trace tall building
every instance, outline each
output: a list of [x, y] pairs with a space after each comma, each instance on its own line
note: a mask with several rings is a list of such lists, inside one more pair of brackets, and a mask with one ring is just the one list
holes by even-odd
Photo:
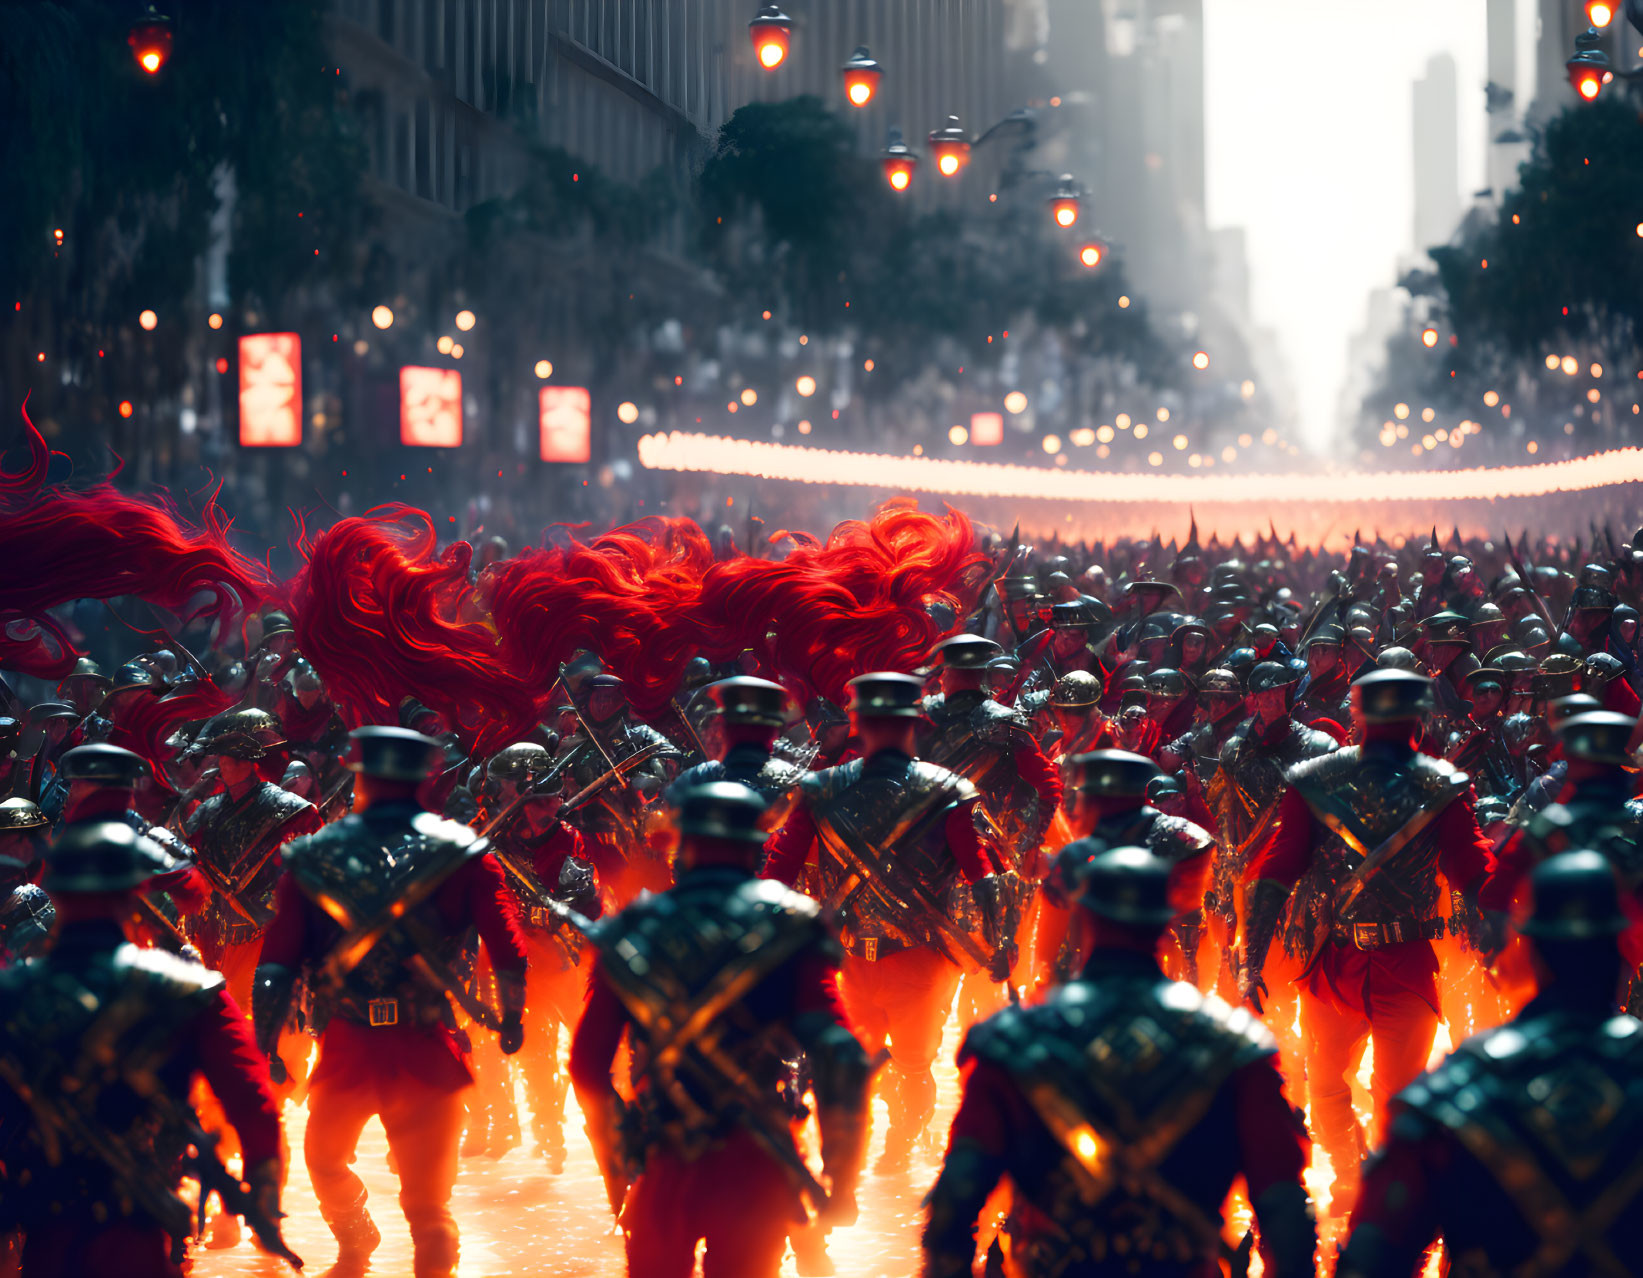
[[1458, 180], [1459, 163], [1457, 70], [1453, 58], [1445, 53], [1429, 59], [1424, 76], [1413, 84], [1412, 151], [1414, 163], [1414, 247], [1418, 253], [1447, 242], [1455, 231], [1462, 209]]
[[1488, 0], [1486, 16], [1487, 64], [1487, 107], [1485, 148], [1486, 182], [1496, 203], [1516, 184], [1518, 167], [1527, 156], [1529, 144], [1522, 117], [1528, 97], [1519, 84], [1518, 67], [1517, 0]]

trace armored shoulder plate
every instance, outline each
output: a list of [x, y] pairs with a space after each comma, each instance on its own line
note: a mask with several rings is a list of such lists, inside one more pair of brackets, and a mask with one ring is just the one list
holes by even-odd
[[[1402, 1106], [1457, 1141], [1517, 1208], [1539, 1248], [1535, 1266], [1513, 1264], [1490, 1272], [1637, 1272], [1636, 1220], [1643, 1127], [1643, 1024], [1625, 1015], [1601, 1019], [1556, 1011], [1515, 1021], [1467, 1040], [1443, 1064], [1411, 1085], [1397, 1099]], [[1596, 1242], [1607, 1255], [1616, 1233], [1626, 1233], [1625, 1260], [1592, 1268], [1564, 1266]], [[1499, 1219], [1469, 1223], [1477, 1249], [1490, 1253], [1502, 1231]]]
[[23, 883], [13, 888], [0, 902], [0, 962], [16, 962], [35, 957], [44, 952], [56, 917], [55, 908], [49, 894], [33, 883]]
[[814, 804], [823, 803], [842, 793], [859, 782], [863, 773], [864, 760], [857, 758], [831, 768], [810, 772], [799, 784], [805, 799]]
[[1276, 752], [1280, 759], [1287, 765], [1292, 766], [1297, 763], [1325, 756], [1338, 750], [1338, 743], [1327, 734], [1297, 722], [1292, 722], [1289, 732]]
[[1417, 792], [1425, 800], [1445, 799], [1469, 786], [1468, 776], [1448, 761], [1417, 752], [1402, 756], [1396, 764], [1380, 762], [1373, 756], [1366, 758], [1361, 746], [1333, 747], [1329, 753], [1312, 757], [1289, 768], [1285, 776], [1289, 783], [1310, 791], [1329, 793], [1340, 791], [1360, 792], [1366, 785], [1385, 780]]
[[1215, 846], [1215, 838], [1208, 831], [1185, 818], [1159, 813], [1154, 820], [1147, 836], [1147, 847], [1157, 855], [1174, 863], [1208, 852]]

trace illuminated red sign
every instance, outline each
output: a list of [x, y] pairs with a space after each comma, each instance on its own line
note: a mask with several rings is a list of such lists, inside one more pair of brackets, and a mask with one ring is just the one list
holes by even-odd
[[969, 436], [969, 442], [973, 445], [989, 446], [1002, 444], [1003, 438], [1003, 415], [995, 412], [979, 412], [972, 414]]
[[401, 413], [401, 440], [405, 445], [452, 448], [460, 447], [463, 441], [463, 425], [461, 376], [458, 370], [405, 365], [400, 371]]
[[591, 454], [591, 398], [588, 389], [581, 387], [543, 386], [539, 393], [540, 457], [545, 462], [570, 463], [587, 463]]
[[290, 447], [302, 443], [301, 340], [295, 332], [245, 335], [239, 339], [239, 443], [247, 447]]

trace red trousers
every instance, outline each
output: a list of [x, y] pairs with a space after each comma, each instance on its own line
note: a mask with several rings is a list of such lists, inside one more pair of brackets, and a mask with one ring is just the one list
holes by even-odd
[[892, 1128], [910, 1138], [921, 1132], [934, 1109], [937, 1090], [931, 1067], [940, 1051], [943, 1031], [961, 975], [960, 969], [932, 948], [913, 946], [872, 963], [851, 953], [845, 957], [839, 988], [854, 1030], [871, 1056], [887, 1045], [901, 1085], [899, 1095], [889, 1096]]
[[340, 1073], [320, 1077], [309, 1092], [305, 1158], [321, 1213], [328, 1222], [341, 1222], [363, 1210], [367, 1191], [350, 1167], [363, 1128], [372, 1116], [380, 1117], [401, 1180], [400, 1205], [409, 1226], [415, 1250], [416, 1274], [443, 1274], [455, 1269], [458, 1257], [458, 1228], [448, 1206], [457, 1175], [459, 1142], [463, 1119], [463, 1091], [440, 1089], [406, 1073], [383, 1079]]
[[1351, 1201], [1340, 1202], [1340, 1189], [1355, 1190], [1361, 1153], [1357, 1118], [1352, 1106], [1350, 1078], [1367, 1038], [1373, 1043], [1373, 1067], [1371, 1091], [1375, 1109], [1372, 1143], [1381, 1144], [1387, 1102], [1425, 1070], [1439, 1019], [1428, 1003], [1413, 991], [1386, 983], [1371, 988], [1366, 1015], [1303, 988], [1301, 994], [1301, 1022], [1311, 1054], [1308, 1087], [1314, 1136], [1328, 1153], [1337, 1176], [1337, 1208], [1350, 1208]]
[[784, 1171], [747, 1134], [736, 1132], [724, 1144], [692, 1162], [684, 1162], [669, 1152], [652, 1149], [627, 1199], [622, 1216], [629, 1278], [689, 1278], [694, 1272], [697, 1241], [706, 1239], [702, 1278], [776, 1278], [780, 1270], [789, 1229], [804, 1217]]
[[29, 1228], [23, 1251], [21, 1272], [24, 1278], [181, 1278], [182, 1270], [170, 1261], [170, 1238], [158, 1225], [127, 1222], [99, 1226], [88, 1219], [77, 1221], [62, 1219]]

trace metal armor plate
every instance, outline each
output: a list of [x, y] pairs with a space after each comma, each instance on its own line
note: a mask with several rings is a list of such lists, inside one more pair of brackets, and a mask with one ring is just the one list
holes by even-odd
[[[876, 756], [870, 769], [860, 759], [808, 776], [801, 787], [817, 829], [821, 886], [827, 899], [833, 900], [855, 876], [854, 868], [841, 859], [830, 844], [844, 844], [869, 867], [885, 867], [887, 882], [913, 882], [932, 900], [945, 901], [960, 872], [945, 837], [944, 820], [951, 808], [974, 797], [975, 790], [963, 777], [933, 764], [900, 757]], [[869, 891], [857, 891], [842, 905], [845, 925], [855, 936], [875, 935], [904, 944], [928, 944], [937, 926], [919, 915], [897, 918]]]
[[1234, 1008], [1185, 984], [1138, 975], [1067, 983], [1039, 1006], [1006, 1009], [970, 1031], [959, 1058], [985, 1060], [1004, 1071], [1039, 1115], [1061, 1145], [1071, 1145], [1065, 1156], [1023, 1173], [1017, 1191], [1056, 1224], [1054, 1231], [1030, 1226], [1018, 1213], [1007, 1226], [1026, 1273], [1084, 1272], [1129, 1256], [1175, 1262], [1215, 1260], [1220, 1220], [1157, 1171], [1179, 1140], [1205, 1116], [1233, 1071], [1276, 1053], [1274, 1038], [1247, 1010]]
[[271, 855], [285, 828], [313, 807], [306, 799], [265, 781], [252, 788], [238, 803], [225, 792], [214, 793], [198, 806], [185, 827], [197, 860], [206, 864], [221, 879], [236, 888], [235, 897], [250, 920], [226, 902], [216, 887], [201, 926], [221, 943], [238, 944], [250, 941], [272, 922], [274, 893], [280, 873], [279, 856]]
[[[1643, 1269], [1643, 1231], [1639, 1231], [1643, 1136], [1643, 1025], [1628, 1015], [1603, 1019], [1556, 1010], [1531, 1019], [1521, 1019], [1467, 1040], [1448, 1060], [1400, 1094], [1398, 1103], [1433, 1127], [1447, 1132], [1471, 1157], [1477, 1168], [1457, 1167], [1455, 1210], [1445, 1212], [1446, 1243], [1461, 1272], [1566, 1274], [1636, 1273]], [[1525, 1228], [1513, 1228], [1500, 1217], [1502, 1196], [1518, 1213]], [[1477, 1181], [1494, 1190], [1493, 1194], [1462, 1195], [1459, 1186]]]
[[1365, 857], [1328, 825], [1326, 818], [1339, 821], [1370, 854], [1424, 811], [1440, 809], [1467, 789], [1467, 777], [1447, 762], [1421, 754], [1365, 753], [1361, 747], [1351, 746], [1296, 766], [1287, 773], [1288, 782], [1300, 792], [1316, 816], [1321, 839], [1310, 872], [1325, 892], [1317, 908], [1336, 924], [1392, 922], [1413, 919], [1427, 922], [1439, 913], [1438, 860], [1440, 850], [1430, 825], [1379, 867], [1345, 913], [1337, 915], [1333, 903]]
[[[784, 1026], [788, 1009], [755, 1004], [765, 978], [801, 954], [819, 954], [835, 964], [842, 956], [817, 902], [772, 881], [708, 873], [657, 896], [642, 897], [619, 914], [594, 926], [593, 938], [606, 968], [619, 967], [608, 978], [645, 1003], [647, 1018], [660, 1025], [684, 1026], [700, 1006], [715, 998], [728, 971], [747, 972], [747, 993], [718, 1006], [700, 1036], [731, 1062], [756, 1093], [775, 1099], [798, 1049]], [[654, 1054], [656, 1044], [635, 1015], [633, 1076], [643, 1111], [646, 1141], [663, 1141], [687, 1159], [695, 1157], [737, 1124], [736, 1113], [715, 1105], [690, 1072], [663, 1061]], [[695, 1039], [689, 1030], [680, 1030], [685, 1051]]]
[[[143, 1098], [158, 1091], [181, 1098], [188, 1082], [171, 1068], [189, 1023], [204, 1010], [224, 982], [221, 975], [164, 951], [124, 944], [111, 951], [81, 950], [56, 954], [0, 971], [0, 1031], [9, 1046], [5, 1066], [28, 1089], [60, 1110], [70, 1107], [85, 1115], [159, 1186], [174, 1185], [182, 1135], [169, 1130]], [[115, 1218], [133, 1214], [116, 1189], [108, 1166], [89, 1150], [64, 1143], [56, 1158], [49, 1155], [51, 1140], [0, 1083], [0, 1108], [19, 1114], [23, 1133], [7, 1150], [7, 1188], [0, 1200], [0, 1229], [28, 1223], [69, 1204]]]
[[963, 776], [980, 792], [990, 814], [1003, 832], [1012, 860], [1019, 864], [1044, 823], [1037, 792], [1022, 779], [1012, 757], [1015, 748], [1033, 742], [1031, 727], [1023, 712], [1003, 705], [978, 691], [930, 696], [923, 701], [924, 715], [932, 726], [920, 738], [920, 755], [931, 763]]
[[[306, 896], [317, 903], [327, 897], [340, 904], [356, 926], [380, 916], [422, 881], [451, 871], [455, 865], [485, 854], [491, 845], [468, 828], [421, 811], [410, 819], [378, 818], [369, 811], [347, 816], [309, 837], [292, 841], [284, 850], [284, 864]], [[452, 1016], [446, 993], [419, 979], [407, 965], [416, 948], [400, 929], [391, 927], [343, 980], [341, 989], [315, 991], [319, 1021], [333, 1013], [358, 1023], [373, 1024], [371, 1004], [395, 1001], [395, 1023], [408, 1020], [424, 1024], [446, 1021]], [[455, 970], [465, 966], [466, 936], [448, 933], [427, 899], [410, 913], [439, 941], [438, 958]], [[321, 906], [322, 925], [316, 953], [325, 954], [344, 931]]]
[[23, 883], [12, 888], [0, 902], [0, 963], [13, 963], [36, 957], [44, 952], [56, 917], [55, 908], [49, 895], [34, 883]]

